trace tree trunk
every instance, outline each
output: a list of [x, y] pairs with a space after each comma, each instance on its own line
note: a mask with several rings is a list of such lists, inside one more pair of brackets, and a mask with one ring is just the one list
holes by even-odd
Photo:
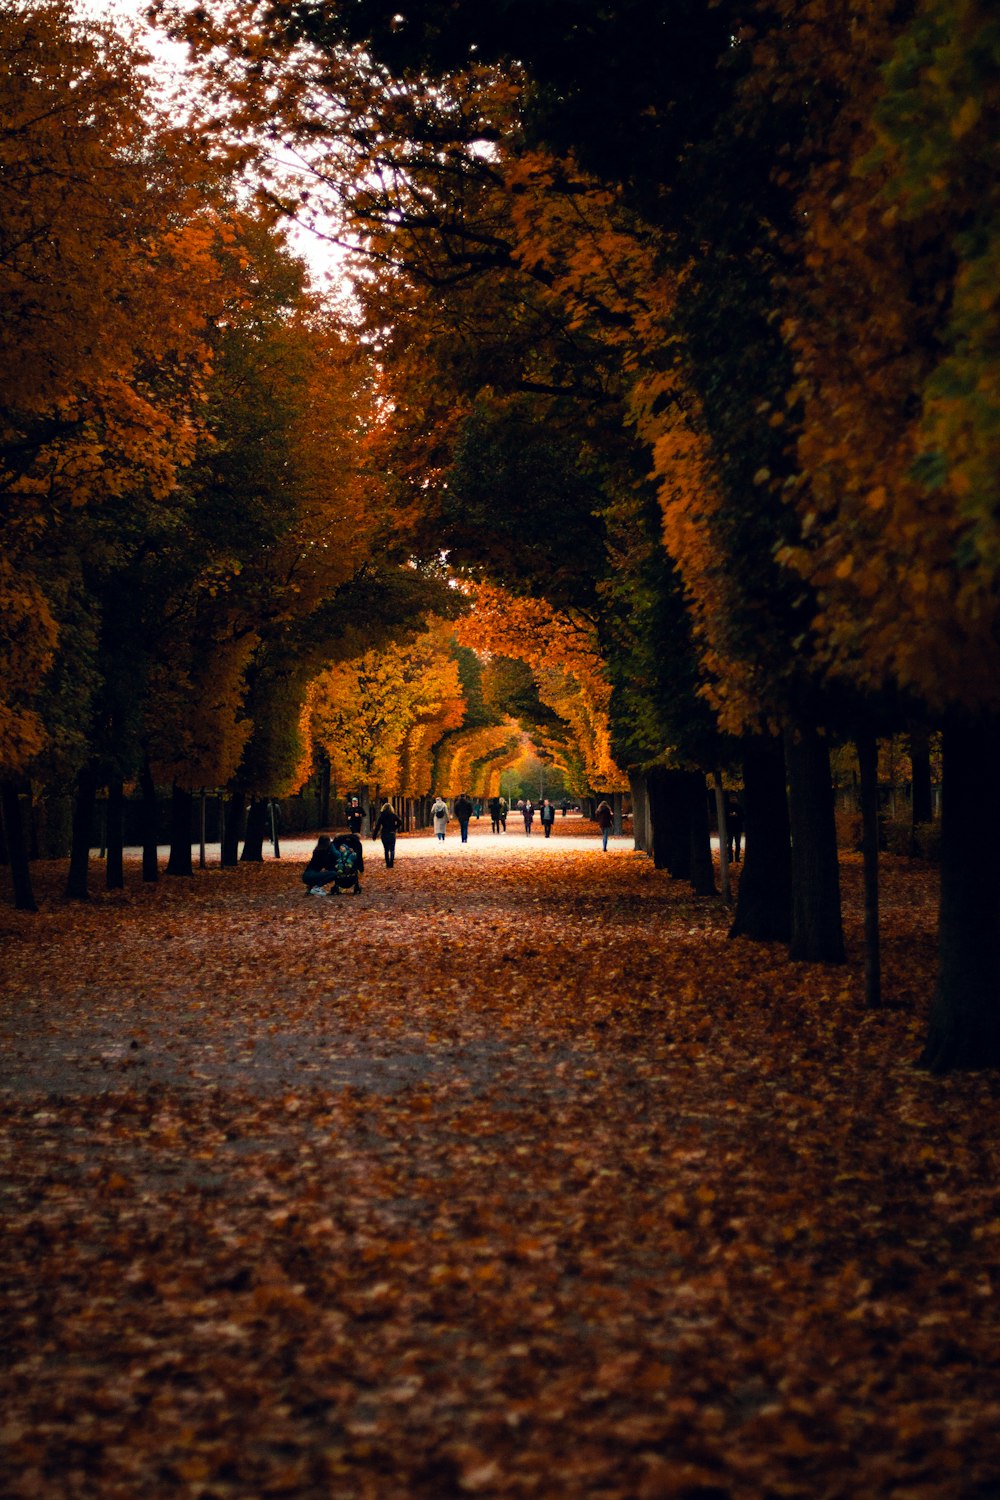
[[864, 952], [866, 1005], [872, 1010], [881, 1007], [880, 939], [879, 928], [879, 842], [878, 747], [875, 735], [865, 733], [857, 736], [856, 743], [861, 779], [862, 845], [864, 880]]
[[108, 890], [125, 889], [123, 860], [124, 840], [124, 794], [122, 777], [113, 774], [109, 781], [106, 814], [107, 839], [106, 886]]
[[930, 824], [933, 819], [933, 810], [930, 747], [930, 735], [925, 725], [912, 727], [910, 737], [910, 753], [912, 770], [911, 793], [911, 853], [919, 853], [919, 830], [922, 825]]
[[234, 867], [238, 864], [239, 844], [242, 833], [243, 816], [245, 803], [245, 793], [234, 791], [229, 799], [225, 814], [223, 833], [220, 849], [220, 862], [223, 867]]
[[649, 827], [649, 814], [646, 778], [639, 774], [630, 774], [629, 778], [633, 809], [633, 832], [634, 848], [638, 851], [649, 853], [651, 849], [651, 839]]
[[86, 901], [90, 896], [88, 882], [90, 850], [96, 802], [97, 780], [93, 766], [85, 766], [78, 775], [72, 822], [72, 836], [70, 862], [65, 895], [70, 899]]
[[711, 837], [706, 780], [702, 772], [684, 773], [688, 800], [688, 818], [690, 849], [690, 882], [696, 894], [713, 897], [717, 894], [711, 848]]
[[621, 792], [613, 792], [611, 795], [612, 815], [613, 819], [612, 824], [612, 835], [621, 835], [622, 831], [622, 810], [623, 800]]
[[33, 913], [38, 910], [33, 893], [19, 791], [16, 782], [5, 780], [0, 785], [0, 803], [7, 856], [11, 873], [15, 909]]
[[240, 862], [263, 862], [263, 845], [266, 831], [267, 803], [252, 796], [248, 811], [243, 849], [240, 858]]
[[273, 799], [268, 804], [269, 810], [271, 838], [273, 849], [274, 858], [280, 860], [281, 856], [278, 823], [278, 805]]
[[797, 962], [844, 963], [844, 952], [833, 792], [828, 741], [811, 727], [800, 732], [786, 731], [785, 747], [789, 786], [789, 808], [792, 844], [792, 937], [789, 957]]
[[148, 759], [144, 759], [140, 773], [142, 837], [142, 878], [144, 882], [155, 883], [159, 878], [158, 853], [158, 806], [156, 792]]
[[666, 869], [672, 878], [689, 880], [692, 874], [691, 861], [692, 850], [690, 792], [684, 772], [654, 766], [647, 776], [653, 839], [654, 866], [659, 869]]
[[172, 790], [171, 809], [170, 850], [166, 871], [169, 875], [193, 877], [192, 849], [192, 831], [193, 793], [174, 782]]
[[792, 934], [792, 884], [790, 834], [784, 752], [780, 739], [755, 735], [745, 741], [743, 760], [744, 794], [744, 858], [730, 938], [741, 936], [760, 942], [789, 942]]
[[1000, 1066], [1000, 885], [983, 874], [984, 813], [1000, 766], [1000, 719], [955, 721], [946, 724], [943, 743], [944, 774], [942, 795], [939, 975], [922, 1063], [934, 1072]]

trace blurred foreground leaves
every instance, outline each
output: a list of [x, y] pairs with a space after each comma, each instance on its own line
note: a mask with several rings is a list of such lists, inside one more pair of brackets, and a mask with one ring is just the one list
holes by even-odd
[[498, 1495], [558, 1497], [896, 1496], [900, 1500], [977, 1500], [1000, 1493], [1000, 1203], [996, 1076], [927, 1077], [914, 1069], [932, 981], [935, 890], [921, 866], [887, 862], [887, 1011], [863, 1011], [855, 867], [845, 869], [853, 961], [845, 970], [789, 965], [781, 949], [725, 942], [725, 916], [623, 849], [603, 857], [589, 842], [512, 840], [503, 860], [469, 848], [419, 860], [403, 841], [392, 873], [371, 862], [361, 899], [303, 899], [292, 860], [201, 875], [75, 907], [52, 900], [36, 920], [4, 913], [3, 1260], [0, 1486], [10, 1496], [356, 1497]]

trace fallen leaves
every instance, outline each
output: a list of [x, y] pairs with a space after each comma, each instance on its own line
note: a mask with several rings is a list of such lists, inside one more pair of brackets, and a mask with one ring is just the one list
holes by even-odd
[[405, 839], [393, 872], [372, 871], [351, 909], [302, 900], [290, 863], [142, 890], [92, 911], [52, 904], [8, 945], [2, 1014], [9, 1065], [3, 1088], [4, 1309], [0, 1473], [11, 1496], [407, 1496], [682, 1497], [910, 1495], [936, 1500], [987, 1493], [1000, 1479], [994, 1436], [1000, 1425], [997, 1080], [987, 1075], [933, 1080], [914, 1070], [933, 961], [932, 881], [916, 867], [887, 860], [888, 1009], [866, 1014], [858, 971], [788, 965], [780, 949], [725, 942], [725, 916], [624, 851], [605, 857], [578, 842], [409, 860]]

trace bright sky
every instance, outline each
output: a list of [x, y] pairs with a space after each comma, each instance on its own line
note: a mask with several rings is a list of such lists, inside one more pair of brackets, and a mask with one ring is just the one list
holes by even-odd
[[[143, 18], [150, 0], [71, 0], [77, 14], [113, 21], [124, 30], [135, 29], [154, 59], [151, 74], [154, 84], [167, 98], [178, 97], [182, 100], [190, 85], [185, 83], [188, 59], [186, 45], [172, 42], [160, 32], [150, 29]], [[343, 251], [301, 226], [288, 225], [288, 239], [291, 247], [308, 265], [311, 276], [318, 289], [328, 288], [335, 291], [343, 286]]]

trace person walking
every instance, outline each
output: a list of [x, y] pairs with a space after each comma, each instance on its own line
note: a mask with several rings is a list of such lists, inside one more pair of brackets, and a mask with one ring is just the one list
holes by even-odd
[[435, 834], [438, 840], [443, 842], [445, 838], [445, 833], [450, 814], [447, 805], [439, 795], [432, 805], [431, 812]]
[[360, 805], [358, 797], [354, 796], [350, 800], [346, 810], [345, 818], [350, 832], [356, 835], [360, 834], [363, 826], [364, 816], [364, 811]]
[[540, 811], [540, 821], [543, 828], [545, 838], [549, 838], [555, 818], [555, 807], [549, 799], [545, 798], [542, 803]]
[[380, 837], [383, 845], [386, 868], [393, 868], [397, 833], [402, 826], [402, 820], [392, 807], [388, 800], [384, 801], [372, 830], [371, 838]]
[[467, 843], [469, 822], [473, 812], [473, 804], [464, 791], [454, 803], [454, 813], [458, 820], [462, 844]]
[[613, 812], [607, 800], [602, 800], [595, 810], [594, 818], [601, 832], [602, 838], [602, 850], [607, 852], [609, 834], [613, 823]]
[[500, 831], [500, 801], [499, 797], [491, 797], [488, 802], [488, 808], [491, 820], [491, 832], [497, 835]]
[[744, 823], [742, 806], [736, 793], [731, 792], [727, 794], [725, 811], [726, 825], [729, 847], [729, 858], [732, 863], [736, 864], [740, 863], [742, 842], [744, 830]]
[[499, 800], [501, 829], [505, 834], [507, 823], [507, 817], [509, 809], [509, 804], [506, 798], [502, 797]]
[[535, 813], [534, 807], [529, 798], [523, 802], [522, 813], [526, 835], [530, 836]]

